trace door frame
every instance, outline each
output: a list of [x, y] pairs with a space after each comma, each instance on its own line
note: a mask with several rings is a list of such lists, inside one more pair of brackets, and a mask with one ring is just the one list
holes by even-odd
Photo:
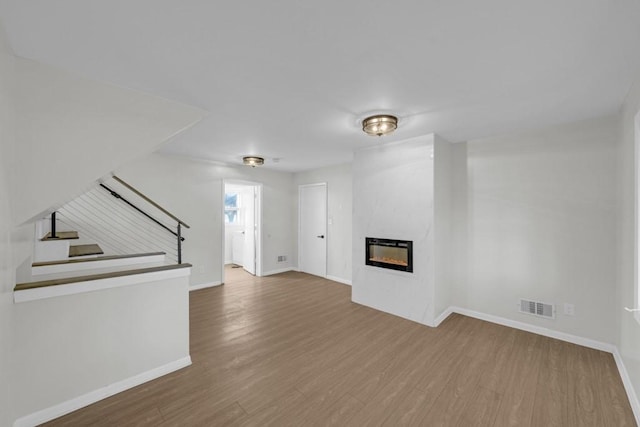
[[327, 182], [317, 182], [319, 183], [305, 184], [298, 185], [298, 222], [297, 231], [298, 237], [297, 241], [298, 245], [297, 251], [298, 265], [298, 271], [302, 271], [302, 262], [301, 264], [302, 256], [302, 236], [301, 229], [302, 223], [301, 219], [302, 215], [301, 204], [301, 197], [302, 189], [310, 187], [321, 186], [325, 187], [325, 265], [325, 271], [322, 277], [327, 277], [328, 265], [328, 250], [329, 242], [328, 213], [328, 186]]
[[221, 283], [225, 284], [225, 247], [226, 231], [224, 213], [225, 190], [227, 184], [233, 185], [252, 186], [256, 188], [255, 209], [256, 222], [255, 242], [256, 262], [255, 269], [257, 277], [262, 277], [262, 271], [263, 250], [262, 243], [263, 215], [262, 204], [262, 183], [257, 182], [233, 179], [223, 179], [221, 183], [221, 215], [220, 219], [222, 236], [221, 243]]

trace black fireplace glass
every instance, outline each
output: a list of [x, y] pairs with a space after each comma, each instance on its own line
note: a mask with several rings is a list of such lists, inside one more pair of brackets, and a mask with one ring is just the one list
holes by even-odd
[[408, 272], [413, 272], [413, 260], [412, 241], [377, 238], [371, 238], [367, 237], [365, 242], [366, 246], [366, 265]]

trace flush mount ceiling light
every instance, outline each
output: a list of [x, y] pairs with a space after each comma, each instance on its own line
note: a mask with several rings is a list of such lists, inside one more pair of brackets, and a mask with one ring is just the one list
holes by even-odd
[[246, 165], [253, 167], [260, 166], [264, 164], [264, 158], [256, 156], [246, 156], [244, 157], [243, 158], [243, 164]]
[[362, 128], [364, 132], [371, 136], [380, 136], [388, 134], [392, 132], [397, 129], [398, 118], [394, 116], [390, 115], [376, 115], [365, 118], [362, 122]]

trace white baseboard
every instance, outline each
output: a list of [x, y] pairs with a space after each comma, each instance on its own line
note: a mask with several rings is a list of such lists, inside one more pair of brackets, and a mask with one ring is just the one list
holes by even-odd
[[458, 307], [449, 307], [452, 312], [502, 325], [548, 337], [553, 338], [602, 351], [613, 353], [615, 349], [615, 345], [573, 335], [534, 325], [497, 316], [483, 313]]
[[351, 280], [345, 279], [339, 277], [328, 275], [325, 277], [329, 280], [344, 284], [350, 286], [352, 286], [352, 282]]
[[614, 358], [630, 403], [636, 420], [636, 424], [640, 425], [640, 402], [636, 393], [621, 355], [617, 347], [613, 353]]
[[42, 410], [20, 418], [15, 421], [13, 427], [29, 427], [36, 426], [64, 415], [131, 388], [191, 365], [191, 358], [188, 356], [183, 358], [118, 382], [101, 388]]
[[189, 292], [193, 291], [208, 288], [222, 285], [222, 282], [218, 281], [214, 282], [206, 283], [201, 284], [193, 285], [192, 284], [189, 288]]
[[448, 317], [453, 313], [453, 307], [449, 307], [434, 320], [434, 324], [431, 326], [436, 327], [437, 327]]
[[278, 274], [291, 271], [295, 271], [293, 267], [287, 267], [285, 268], [284, 268], [262, 272], [262, 277], [267, 276]]

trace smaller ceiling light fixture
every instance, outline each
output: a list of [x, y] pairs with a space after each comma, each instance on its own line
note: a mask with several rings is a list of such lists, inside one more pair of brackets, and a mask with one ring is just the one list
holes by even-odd
[[397, 117], [390, 115], [376, 115], [365, 118], [362, 123], [362, 128], [364, 132], [371, 136], [380, 136], [388, 134], [392, 132], [397, 129], [398, 119]]
[[253, 167], [260, 166], [264, 164], [264, 158], [256, 156], [246, 156], [244, 157], [243, 158], [243, 164], [246, 165]]

